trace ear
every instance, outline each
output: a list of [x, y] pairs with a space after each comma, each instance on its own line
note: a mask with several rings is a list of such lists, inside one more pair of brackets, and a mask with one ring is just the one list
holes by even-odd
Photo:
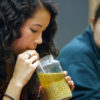
[[94, 18], [93, 16], [90, 20], [90, 24], [92, 32], [94, 29]]

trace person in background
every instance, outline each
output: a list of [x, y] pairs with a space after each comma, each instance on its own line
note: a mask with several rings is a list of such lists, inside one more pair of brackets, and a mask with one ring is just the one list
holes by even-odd
[[73, 92], [73, 96], [71, 100], [100, 100], [100, 5], [99, 5], [96, 11], [94, 18], [91, 18], [91, 23], [89, 27], [81, 34], [76, 37], [69, 43], [63, 48], [62, 49], [58, 58], [56, 58], [60, 61], [63, 68], [63, 69], [68, 71], [68, 73], [71, 77], [74, 82], [75, 86], [75, 88]]
[[[51, 54], [55, 57], [57, 56], [57, 51], [53, 41], [56, 32], [57, 26], [56, 22], [57, 8], [56, 3], [52, 0], [0, 0], [0, 100], [48, 100], [44, 98], [45, 96], [38, 95], [38, 91], [40, 91], [38, 87], [40, 86], [37, 76], [35, 72], [36, 67], [39, 65], [39, 56], [40, 58], [46, 55]], [[71, 89], [73, 90], [74, 85], [72, 80], [68, 78], [67, 74], [65, 72], [66, 77], [65, 78], [67, 82], [68, 82]]]

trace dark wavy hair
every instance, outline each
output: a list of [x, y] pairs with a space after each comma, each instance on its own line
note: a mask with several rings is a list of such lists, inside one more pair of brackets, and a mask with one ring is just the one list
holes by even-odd
[[50, 55], [50, 53], [54, 55], [55, 57], [57, 54], [56, 49], [54, 43], [54, 36], [56, 32], [57, 27], [55, 18], [57, 14], [57, 8], [53, 0], [1, 0], [0, 3], [0, 60], [4, 60], [3, 61], [9, 58], [11, 58], [11, 55], [12, 53], [9, 47], [9, 46], [16, 38], [20, 37], [20, 31], [19, 31], [21, 26], [24, 24], [27, 19], [32, 17], [37, 9], [39, 9], [40, 5], [40, 1], [42, 5], [49, 11], [51, 15], [51, 19], [50, 23], [48, 27], [43, 33], [43, 41], [42, 45], [38, 46], [37, 50], [40, 54], [40, 56], [44, 56], [44, 55], [49, 53]]
[[[57, 56], [58, 52], [54, 44], [54, 38], [57, 28], [56, 20], [55, 19], [58, 12], [56, 2], [55, 4], [54, 0], [0, 0], [0, 64], [3, 66], [0, 66], [0, 87], [2, 84], [4, 79], [6, 79], [6, 74], [3, 73], [6, 73], [5, 69], [5, 63], [12, 61], [13, 63], [14, 56], [9, 46], [14, 40], [20, 37], [20, 30], [21, 26], [25, 23], [27, 19], [31, 18], [35, 13], [37, 10], [41, 8], [41, 5], [47, 9], [50, 13], [51, 14], [51, 18], [50, 23], [46, 30], [43, 33], [42, 39], [43, 37], [43, 43], [37, 47], [37, 51], [40, 55], [40, 57], [42, 57], [48, 54], [53, 54], [51, 55]], [[1, 87], [0, 88], [0, 93], [2, 89], [3, 90], [4, 90], [5, 85], [3, 88]]]

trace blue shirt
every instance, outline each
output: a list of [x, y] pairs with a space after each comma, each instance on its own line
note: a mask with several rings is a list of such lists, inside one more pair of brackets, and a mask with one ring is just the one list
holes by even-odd
[[100, 100], [100, 53], [97, 48], [94, 42], [93, 38], [93, 34], [90, 27], [88, 27], [83, 33], [76, 37], [68, 44], [62, 49], [58, 58], [57, 58], [60, 62], [64, 70], [67, 70], [69, 77], [70, 75], [75, 84], [75, 90], [73, 92], [73, 96], [71, 100]]

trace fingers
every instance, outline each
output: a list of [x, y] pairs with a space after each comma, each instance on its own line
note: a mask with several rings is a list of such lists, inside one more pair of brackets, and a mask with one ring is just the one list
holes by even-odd
[[74, 82], [72, 81], [70, 76], [66, 76], [65, 79], [69, 85], [72, 92], [74, 89]]
[[41, 91], [43, 95], [44, 94], [44, 90], [41, 85], [39, 88], [39, 94]]
[[68, 83], [72, 92], [74, 89], [74, 83], [71, 79], [69, 82], [68, 80]]
[[34, 71], [35, 71], [35, 70], [40, 63], [41, 62], [37, 61], [32, 64], [30, 64], [30, 68], [31, 66]]
[[71, 90], [72, 92], [74, 90], [75, 86], [74, 87], [74, 82], [72, 81], [70, 76], [66, 76], [68, 75], [68, 72], [66, 71], [64, 71], [65, 77], [66, 82], [68, 83]]
[[[22, 70], [26, 69], [28, 73], [28, 71], [31, 72], [29, 71], [34, 72], [36, 68], [40, 63], [38, 59], [39, 59], [39, 54], [34, 50], [29, 50], [25, 51], [25, 52], [18, 55], [18, 58], [16, 62], [16, 66], [24, 66], [20, 68], [22, 68]], [[29, 56], [30, 56], [30, 57], [29, 58]]]
[[37, 55], [39, 59], [39, 54], [34, 50], [28, 50], [26, 51], [25, 52], [18, 55], [19, 58], [23, 58], [25, 60], [26, 59], [30, 59], [32, 56]]
[[40, 88], [40, 93], [42, 96], [43, 100], [48, 100], [48, 98], [43, 88], [40, 86], [39, 90]]
[[71, 91], [73, 91], [75, 87], [74, 83], [75, 82], [71, 81], [71, 86], [70, 84]]
[[63, 71], [65, 76], [67, 76], [68, 72], [67, 71]]
[[31, 59], [27, 59], [28, 62], [32, 64], [38, 60], [39, 58], [39, 56], [35, 55], [31, 57], [29, 58]]
[[41, 85], [39, 88], [38, 94], [40, 95], [40, 93], [42, 89]]
[[70, 82], [71, 78], [70, 76], [66, 76], [65, 78], [68, 82], [69, 80]]
[[27, 50], [29, 51], [25, 51], [25, 52], [18, 55], [15, 67], [13, 77], [15, 77], [18, 82], [24, 86], [26, 85], [26, 84], [29, 80], [36, 69], [37, 67], [40, 63], [38, 59], [39, 59], [39, 57], [38, 53], [34, 50]]

